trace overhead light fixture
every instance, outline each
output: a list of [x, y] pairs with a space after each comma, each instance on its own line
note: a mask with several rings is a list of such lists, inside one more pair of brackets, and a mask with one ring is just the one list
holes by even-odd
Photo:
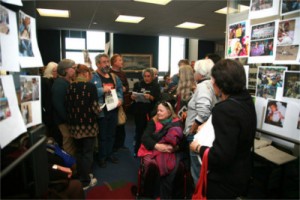
[[[245, 6], [245, 5], [238, 4], [238, 9], [236, 9], [229, 7], [231, 8], [225, 7], [224, 8], [214, 11], [215, 12], [221, 14], [229, 14], [236, 13], [236, 12], [239, 13], [244, 11], [249, 10], [249, 6]], [[228, 13], [227, 12], [228, 10]]]
[[185, 22], [183, 23], [176, 26], [178, 28], [195, 29], [206, 25], [204, 24], [195, 23], [189, 22]]
[[229, 14], [233, 13], [237, 11], [236, 9], [229, 7], [231, 8], [225, 7], [224, 8], [214, 11], [215, 13], [224, 14]]
[[146, 3], [158, 4], [159, 5], [164, 5], [168, 4], [171, 0], [134, 0], [134, 1]]
[[249, 10], [249, 6], [244, 6], [246, 5], [239, 4], [238, 7], [239, 12], [241, 12]]
[[114, 21], [118, 22], [131, 23], [138, 23], [144, 19], [144, 17], [134, 16], [123, 15], [119, 15], [117, 19]]
[[69, 18], [70, 16], [70, 11], [68, 10], [63, 10], [49, 9], [37, 8], [37, 10], [40, 16], [49, 17], [54, 17]]

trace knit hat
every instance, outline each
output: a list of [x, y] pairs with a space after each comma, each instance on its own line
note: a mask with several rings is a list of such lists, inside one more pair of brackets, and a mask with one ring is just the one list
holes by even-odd
[[210, 59], [204, 59], [196, 61], [195, 66], [194, 64], [194, 69], [196, 73], [200, 74], [205, 77], [208, 78], [210, 78], [211, 74], [211, 70], [214, 65], [214, 62]]
[[73, 60], [69, 59], [65, 59], [61, 60], [58, 64], [57, 71], [59, 75], [64, 76], [66, 75], [65, 69], [72, 68], [75, 63]]

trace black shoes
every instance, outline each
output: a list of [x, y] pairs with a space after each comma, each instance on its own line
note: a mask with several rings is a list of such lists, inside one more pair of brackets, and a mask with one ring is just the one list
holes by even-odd
[[104, 160], [100, 160], [98, 163], [99, 167], [102, 168], [106, 168], [106, 161]]
[[114, 157], [115, 156], [111, 156], [107, 158], [107, 161], [109, 161], [115, 164], [117, 164], [119, 162], [118, 158]]

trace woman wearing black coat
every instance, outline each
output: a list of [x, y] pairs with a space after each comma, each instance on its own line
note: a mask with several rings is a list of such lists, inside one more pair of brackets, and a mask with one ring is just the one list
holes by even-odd
[[227, 199], [234, 199], [245, 194], [251, 174], [251, 152], [253, 146], [256, 129], [256, 114], [254, 104], [251, 97], [245, 87], [246, 82], [246, 78], [243, 66], [237, 61], [226, 59], [218, 62], [212, 69], [212, 80], [215, 93], [222, 101], [216, 104], [212, 111], [212, 122], [215, 134], [215, 139], [211, 147], [203, 146], [196, 141], [190, 143], [190, 149], [195, 152], [199, 153], [202, 158], [206, 149], [209, 148], [208, 161], [207, 188], [207, 198], [218, 199], [226, 198]]

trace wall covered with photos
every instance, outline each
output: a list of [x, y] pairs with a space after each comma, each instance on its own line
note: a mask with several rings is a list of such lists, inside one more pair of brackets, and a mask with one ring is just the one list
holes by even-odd
[[[272, 0], [267, 0], [263, 1], [251, 0], [249, 10], [241, 13], [228, 14], [227, 19], [226, 58], [239, 59], [245, 59], [245, 65], [249, 65], [248, 84], [248, 89], [254, 90], [253, 99], [255, 103], [257, 115], [257, 128], [279, 135], [299, 141], [300, 139], [300, 72], [299, 68], [300, 62], [300, 19], [299, 15], [300, 11], [300, 1]], [[234, 9], [238, 6], [237, 1], [231, 5]]]

